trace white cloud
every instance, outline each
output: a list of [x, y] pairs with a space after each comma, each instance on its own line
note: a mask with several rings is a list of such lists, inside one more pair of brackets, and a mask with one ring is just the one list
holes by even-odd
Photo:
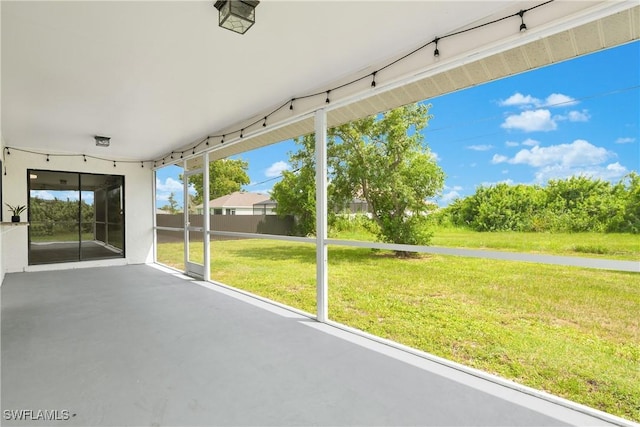
[[519, 106], [534, 105], [538, 105], [541, 103], [539, 99], [535, 98], [530, 95], [523, 95], [517, 91], [515, 94], [505, 100], [500, 101], [500, 106]]
[[550, 94], [544, 101], [530, 95], [524, 95], [518, 92], [517, 92], [505, 100], [500, 101], [498, 105], [505, 106], [518, 106], [522, 108], [528, 108], [532, 107], [536, 108], [545, 107], [563, 107], [575, 105], [578, 103], [575, 99], [567, 95], [556, 93]]
[[446, 193], [442, 195], [440, 199], [444, 204], [448, 204], [458, 198], [460, 198], [460, 194], [459, 192], [454, 190]]
[[550, 111], [545, 109], [539, 109], [537, 110], [532, 110], [524, 111], [520, 114], [508, 116], [501, 125], [502, 128], [509, 129], [518, 129], [526, 132], [541, 131], [549, 131], [557, 129], [557, 124], [551, 116]]
[[571, 122], [587, 122], [592, 117], [588, 114], [588, 110], [585, 109], [581, 111], [571, 111], [565, 115], [558, 115], [554, 116], [554, 120], [561, 121], [567, 120]]
[[[542, 183], [546, 182], [550, 179], [562, 179], [574, 176], [587, 176], [598, 179], [609, 180], [618, 180], [630, 172], [618, 162], [606, 164], [609, 159], [616, 157], [616, 154], [603, 147], [598, 147], [585, 140], [578, 139], [568, 144], [561, 144], [545, 147], [535, 146], [530, 149], [522, 149], [511, 158], [498, 154], [493, 155], [492, 164], [505, 163], [527, 165], [536, 168], [535, 174], [535, 182]], [[483, 183], [484, 186], [496, 183]]]
[[30, 193], [30, 197], [36, 198], [44, 200], [54, 200], [55, 196], [51, 193], [49, 191], [43, 190], [32, 190]]
[[82, 198], [83, 202], [88, 204], [91, 205], [94, 203], [94, 192], [92, 191], [85, 191], [83, 192], [82, 193]]
[[509, 170], [508, 169], [504, 169], [503, 171], [502, 169], [502, 174], [508, 174], [509, 172]]
[[529, 146], [534, 147], [532, 146], [537, 146], [541, 143], [539, 141], [529, 138], [525, 140], [522, 143], [523, 146]]
[[433, 160], [437, 162], [441, 161], [441, 157], [435, 152], [431, 151], [430, 153]]
[[515, 141], [506, 141], [505, 145], [508, 147], [516, 147], [521, 145], [526, 146], [536, 146], [540, 144], [540, 142], [536, 140], [529, 138], [520, 143], [519, 143]]
[[615, 143], [620, 144], [632, 143], [636, 141], [636, 138], [632, 137], [621, 137], [616, 139]]
[[553, 93], [546, 98], [545, 106], [550, 107], [561, 107], [575, 105], [578, 103], [575, 99], [569, 96], [563, 94]]
[[156, 202], [167, 202], [169, 197], [169, 194], [165, 193], [162, 194], [158, 193], [156, 195]]
[[487, 151], [493, 148], [493, 145], [472, 145], [465, 147], [468, 149], [476, 151]]
[[490, 187], [495, 186], [498, 184], [503, 184], [512, 185], [516, 183], [511, 179], [505, 179], [507, 180], [503, 180], [494, 182], [482, 182], [480, 185], [480, 186], [485, 187]]
[[[156, 201], [161, 202], [167, 202], [170, 195], [174, 192], [174, 198], [181, 207], [182, 205], [183, 183], [171, 177], [167, 177], [163, 182], [156, 178]], [[194, 191], [193, 185], [190, 185], [189, 192], [191, 194], [195, 194], [195, 189]]]
[[492, 159], [491, 163], [496, 164], [507, 162], [509, 159], [508, 157], [503, 155], [495, 154]]
[[589, 115], [587, 110], [582, 110], [581, 112], [579, 111], [570, 111], [568, 115], [568, 117], [569, 121], [574, 122], [587, 122], [590, 118], [591, 116]]
[[[80, 193], [77, 191], [59, 191], [37, 190], [32, 190], [30, 193], [30, 197], [38, 198], [45, 200], [52, 200], [57, 199], [61, 201], [78, 201], [80, 197]], [[89, 195], [89, 192], [83, 192], [83, 200], [88, 203], [91, 204], [93, 200], [93, 197]]]
[[56, 191], [56, 192], [55, 196], [60, 200], [64, 201], [68, 200], [73, 201], [78, 201], [80, 196], [79, 192], [75, 191]]
[[629, 171], [623, 166], [618, 162], [615, 163], [607, 165], [606, 169], [607, 173], [616, 174], [613, 176], [620, 177], [626, 175]]
[[574, 176], [587, 176], [595, 179], [610, 180], [619, 180], [630, 172], [618, 162], [604, 166], [596, 165], [585, 167], [580, 167], [574, 168], [563, 165], [554, 165], [543, 167], [535, 173], [535, 178], [536, 182], [543, 183], [551, 179], [565, 179]]
[[156, 179], [156, 190], [162, 193], [166, 192], [168, 193], [173, 192], [175, 193], [183, 191], [183, 183], [168, 176], [163, 183], [158, 179]]
[[567, 167], [594, 165], [600, 164], [615, 155], [602, 147], [597, 147], [584, 140], [576, 140], [570, 144], [562, 144], [545, 147], [536, 146], [531, 149], [524, 149], [518, 152], [513, 158], [508, 160], [508, 163], [515, 164], [525, 164], [536, 167], [540, 167], [557, 164]]
[[265, 171], [265, 176], [270, 178], [275, 177], [277, 177], [281, 175], [283, 171], [290, 170], [290, 165], [283, 161], [279, 161], [274, 163]]

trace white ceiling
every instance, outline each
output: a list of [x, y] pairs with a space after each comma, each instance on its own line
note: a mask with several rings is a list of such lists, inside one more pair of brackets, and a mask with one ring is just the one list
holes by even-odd
[[[137, 2], [97, 1], [1, 1], [1, 65], [2, 135], [5, 146], [36, 150], [42, 152], [78, 153], [118, 159], [145, 160], [161, 158], [169, 152], [193, 145], [208, 135], [219, 135], [261, 118], [290, 99], [325, 90], [367, 74], [439, 36], [526, 9], [542, 1], [291, 1], [263, 0], [256, 9], [256, 24], [243, 36], [218, 27], [213, 1], [143, 1]], [[524, 36], [518, 33], [519, 17], [441, 42], [442, 59], [435, 63], [431, 47], [395, 67], [378, 74], [377, 101], [364, 99], [363, 93], [370, 89], [370, 79], [341, 92], [332, 92], [332, 102], [345, 102], [340, 121], [360, 112], [402, 103], [408, 77], [417, 87], [408, 98], [432, 96], [550, 63], [638, 38], [639, 27], [637, 2], [559, 1], [528, 12], [525, 16], [529, 30]], [[318, 107], [311, 98], [297, 103], [294, 113], [287, 110], [270, 118], [269, 126]], [[596, 22], [600, 34], [588, 49], [580, 49], [583, 36], [575, 34], [575, 28]], [[104, 149], [95, 146], [93, 135], [111, 136], [111, 147]], [[433, 79], [429, 87], [438, 87], [438, 76], [445, 76], [438, 91], [417, 90], [425, 79]], [[532, 50], [520, 68], [517, 54], [506, 55], [529, 46]], [[618, 15], [615, 32], [608, 31], [605, 18]], [[491, 69], [500, 63], [506, 72]], [[456, 78], [466, 81], [457, 85]]]

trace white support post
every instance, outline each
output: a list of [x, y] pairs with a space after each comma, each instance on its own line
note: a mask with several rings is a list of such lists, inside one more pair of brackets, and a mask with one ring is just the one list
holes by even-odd
[[325, 323], [328, 319], [328, 268], [327, 233], [327, 143], [326, 111], [323, 108], [315, 112], [315, 143], [316, 165], [316, 253], [317, 278], [316, 280], [317, 292], [317, 320]]
[[187, 162], [188, 161], [184, 160], [178, 164], [182, 164], [183, 182], [183, 204], [182, 225], [184, 229], [184, 269], [183, 273], [188, 273], [189, 253], [189, 237], [188, 208], [189, 204], [188, 193], [188, 179], [186, 175], [187, 169]]
[[203, 237], [204, 247], [203, 251], [204, 271], [204, 281], [210, 281], [210, 224], [209, 201], [209, 185], [210, 181], [209, 172], [209, 152], [205, 152], [202, 159], [203, 163]]
[[[157, 169], [152, 171], [152, 202], [153, 212], [152, 216], [153, 232], [153, 257], [152, 262], [157, 264], [157, 247], [158, 243], [157, 236], [158, 232], [157, 228], [157, 210], [156, 206], [157, 202], [156, 191], [157, 191], [156, 184]], [[95, 234], [95, 227], [94, 232]]]

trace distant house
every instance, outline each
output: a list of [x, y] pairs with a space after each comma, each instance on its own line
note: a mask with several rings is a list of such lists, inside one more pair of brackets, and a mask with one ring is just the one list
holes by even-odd
[[[209, 202], [209, 215], [274, 215], [275, 211], [276, 202], [271, 200], [269, 195], [262, 193], [240, 192], [236, 192], [214, 199]], [[203, 204], [195, 207], [198, 214], [203, 214]]]
[[264, 201], [260, 202], [253, 205], [253, 215], [276, 215], [277, 202], [271, 199]]

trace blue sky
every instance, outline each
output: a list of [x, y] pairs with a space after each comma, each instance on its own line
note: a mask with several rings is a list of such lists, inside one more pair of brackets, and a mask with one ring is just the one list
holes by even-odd
[[[456, 198], [473, 194], [477, 186], [505, 182], [509, 183], [544, 184], [550, 179], [566, 178], [573, 175], [586, 175], [616, 182], [631, 171], [638, 171], [640, 166], [640, 41], [439, 97], [423, 101], [432, 105], [430, 111], [433, 117], [423, 132], [427, 143], [447, 176], [445, 189], [437, 201], [442, 207]], [[290, 140], [237, 156], [249, 162], [250, 184], [244, 190], [254, 192], [268, 192], [283, 169], [288, 169], [288, 152], [296, 148]], [[166, 198], [171, 191], [181, 195], [175, 167], [157, 172], [158, 206], [166, 205]]]

